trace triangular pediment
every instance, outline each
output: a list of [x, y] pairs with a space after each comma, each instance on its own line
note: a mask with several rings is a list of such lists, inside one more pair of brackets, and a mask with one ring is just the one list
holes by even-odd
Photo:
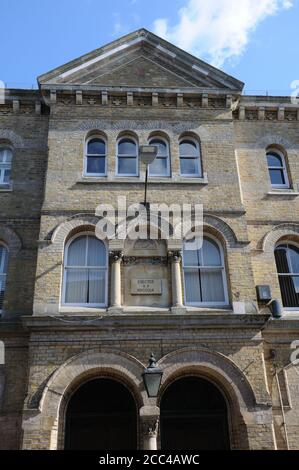
[[39, 77], [39, 85], [76, 85], [108, 87], [149, 88], [174, 88], [178, 89], [191, 88], [201, 88], [222, 89], [240, 92], [243, 87], [243, 83], [191, 55], [147, 31], [141, 29], [77, 59]]

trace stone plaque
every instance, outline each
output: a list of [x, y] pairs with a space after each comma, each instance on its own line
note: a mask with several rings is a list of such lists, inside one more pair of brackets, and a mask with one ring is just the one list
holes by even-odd
[[138, 295], [161, 295], [162, 293], [162, 280], [160, 279], [132, 279], [131, 282], [131, 294]]

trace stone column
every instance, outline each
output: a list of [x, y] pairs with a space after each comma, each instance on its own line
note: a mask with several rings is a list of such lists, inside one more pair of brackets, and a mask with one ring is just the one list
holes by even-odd
[[122, 251], [110, 251], [111, 269], [111, 304], [109, 310], [110, 312], [119, 313], [121, 310], [121, 264], [123, 256]]
[[142, 440], [142, 450], [157, 450], [158, 446], [158, 442], [157, 442], [159, 426], [159, 420], [160, 416], [159, 415], [160, 411], [158, 407], [154, 406], [145, 406], [140, 409], [140, 413]]
[[182, 280], [181, 273], [181, 251], [170, 251], [168, 254], [171, 264], [172, 288], [172, 309], [171, 309], [173, 313], [184, 313], [185, 309], [183, 305]]

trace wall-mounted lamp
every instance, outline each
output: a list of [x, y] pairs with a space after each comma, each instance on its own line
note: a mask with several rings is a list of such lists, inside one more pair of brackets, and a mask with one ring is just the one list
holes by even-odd
[[157, 367], [155, 358], [153, 354], [153, 352], [150, 357], [148, 366], [147, 367], [142, 374], [144, 385], [146, 389], [149, 398], [150, 397], [157, 397], [162, 379], [163, 371]]

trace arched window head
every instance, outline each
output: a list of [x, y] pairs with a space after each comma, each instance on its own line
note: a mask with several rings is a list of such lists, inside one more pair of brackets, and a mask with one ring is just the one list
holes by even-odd
[[6, 281], [7, 272], [8, 260], [8, 250], [4, 244], [0, 243], [0, 313], [2, 312], [4, 297]]
[[183, 138], [185, 139], [180, 140], [179, 146], [180, 156], [180, 173], [182, 176], [193, 177], [202, 177], [202, 171], [200, 157], [200, 150], [198, 142], [192, 139], [188, 138]]
[[107, 305], [107, 251], [104, 243], [91, 234], [84, 234], [76, 237], [70, 241], [66, 247], [64, 265], [63, 303], [67, 305], [93, 307], [103, 307]]
[[275, 252], [275, 257], [281, 292], [283, 306], [289, 309], [298, 309], [299, 305], [299, 250], [298, 246], [287, 243], [277, 245]]
[[224, 306], [228, 304], [226, 278], [223, 251], [220, 245], [217, 241], [210, 237], [204, 236], [202, 244], [200, 248], [195, 250], [190, 248], [189, 243], [184, 244], [183, 260], [185, 289], [185, 301], [187, 305], [216, 307], [217, 306]]
[[138, 176], [138, 155], [137, 144], [132, 138], [126, 137], [119, 140], [117, 147], [117, 175], [124, 176]]
[[166, 177], [170, 176], [170, 162], [169, 147], [168, 143], [164, 140], [158, 138], [154, 138], [149, 141], [149, 145], [154, 145], [158, 147], [158, 153], [156, 158], [153, 163], [149, 165], [149, 176], [159, 176]]
[[9, 187], [11, 182], [11, 177], [12, 157], [12, 150], [8, 148], [0, 148], [0, 187]]
[[84, 170], [84, 174], [90, 176], [106, 176], [106, 142], [102, 138], [94, 137], [90, 137], [86, 142], [85, 166]]
[[272, 187], [277, 188], [289, 188], [289, 181], [286, 166], [285, 158], [282, 152], [275, 149], [267, 150], [267, 161], [269, 174]]

